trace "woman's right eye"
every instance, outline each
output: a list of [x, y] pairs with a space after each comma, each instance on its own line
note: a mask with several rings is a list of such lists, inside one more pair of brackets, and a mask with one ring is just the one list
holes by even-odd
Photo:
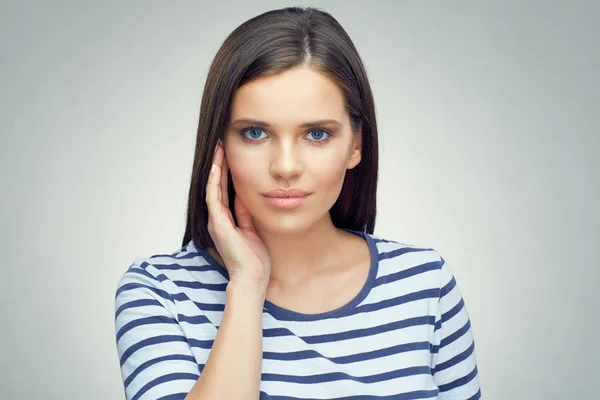
[[264, 130], [254, 127], [250, 127], [242, 130], [240, 133], [243, 137], [244, 138], [249, 141], [255, 141], [263, 138], [259, 136], [262, 134], [260, 133], [264, 133]]

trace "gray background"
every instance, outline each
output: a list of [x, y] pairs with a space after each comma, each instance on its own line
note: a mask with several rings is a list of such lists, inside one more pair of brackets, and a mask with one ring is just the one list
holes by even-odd
[[229, 2], [2, 2], [0, 15], [1, 249], [0, 399], [122, 399], [123, 393], [114, 339], [113, 302], [117, 280], [135, 258], [175, 250], [180, 246], [201, 92], [210, 62], [225, 37], [242, 22], [262, 12], [287, 5], [317, 5], [334, 15], [351, 35], [365, 63], [375, 95], [381, 145], [377, 236], [436, 248], [451, 264], [467, 303], [475, 335], [483, 395], [488, 399], [594, 399], [598, 372], [599, 216], [599, 53], [598, 2], [558, 1], [330, 1], [303, 3], [281, 1]]

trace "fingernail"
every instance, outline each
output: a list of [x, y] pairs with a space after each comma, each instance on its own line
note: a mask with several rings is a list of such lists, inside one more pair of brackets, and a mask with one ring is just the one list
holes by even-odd
[[214, 149], [213, 155], [215, 153], [216, 153], [217, 150], [219, 145], [217, 144]]
[[215, 163], [214, 165], [213, 163], [210, 171], [210, 174], [213, 174], [215, 171], [216, 167]]

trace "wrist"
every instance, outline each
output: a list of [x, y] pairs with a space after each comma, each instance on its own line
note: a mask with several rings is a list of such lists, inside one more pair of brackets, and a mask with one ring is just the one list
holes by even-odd
[[227, 296], [238, 295], [240, 292], [244, 298], [253, 299], [253, 298], [264, 302], [266, 295], [266, 291], [268, 284], [268, 279], [252, 276], [246, 276], [242, 274], [237, 274], [230, 277], [229, 283], [227, 285], [226, 290]]
[[259, 289], [265, 289], [268, 285], [269, 279], [269, 275], [264, 273], [247, 269], [249, 270], [237, 270], [234, 274], [230, 273], [229, 283], [233, 285], [247, 286]]

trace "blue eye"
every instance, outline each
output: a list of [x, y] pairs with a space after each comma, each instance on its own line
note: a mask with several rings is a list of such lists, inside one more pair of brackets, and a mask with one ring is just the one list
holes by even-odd
[[[263, 129], [250, 127], [251, 128], [244, 129], [241, 133], [243, 134], [242, 135], [251, 140], [255, 140], [260, 139], [260, 132], [265, 132], [262, 130]], [[256, 132], [259, 132], [257, 137]], [[249, 133], [247, 136], [246, 133]]]
[[[317, 132], [321, 133], [315, 136], [313, 134], [313, 138], [315, 138], [315, 141], [326, 141], [330, 135], [327, 131], [321, 130], [314, 130], [310, 132], [311, 134], [315, 132]], [[323, 139], [324, 134], [328, 136], [325, 136], [325, 139]]]

